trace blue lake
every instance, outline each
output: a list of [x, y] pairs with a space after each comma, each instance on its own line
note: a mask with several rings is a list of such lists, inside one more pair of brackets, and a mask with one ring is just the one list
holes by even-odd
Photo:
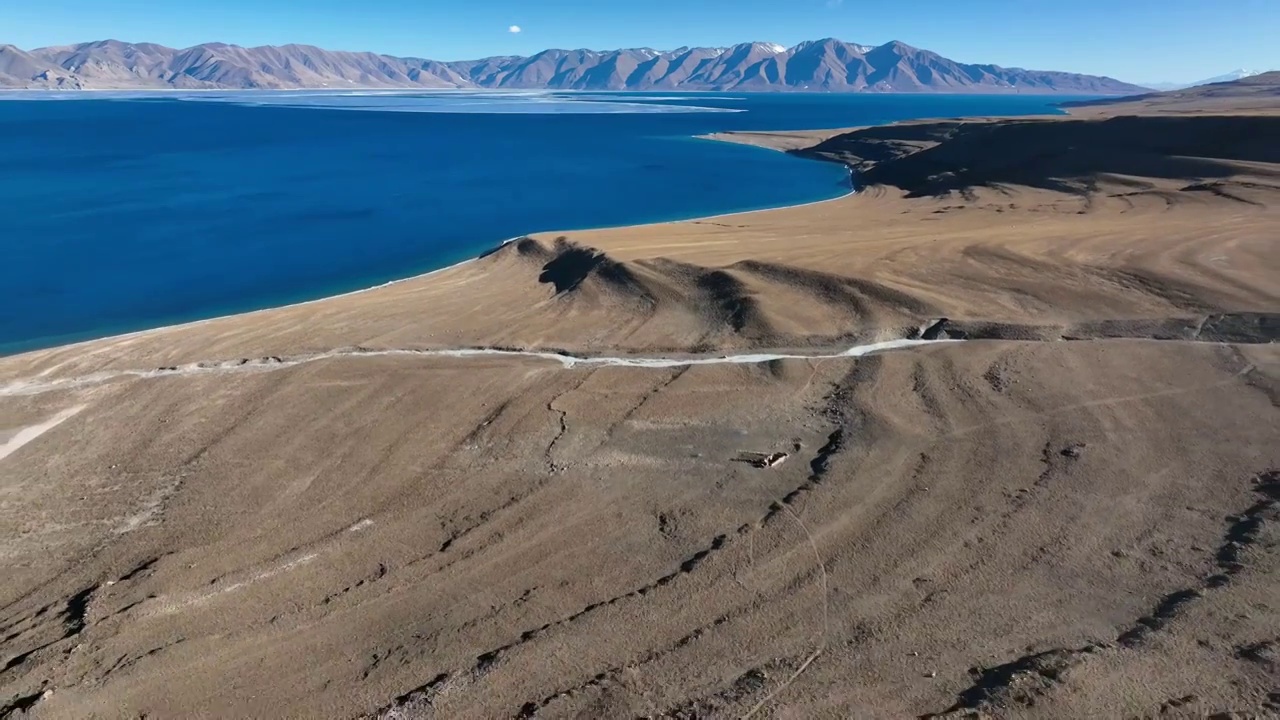
[[524, 233], [653, 222], [786, 205], [835, 197], [849, 191], [844, 168], [744, 146], [692, 139], [694, 135], [727, 130], [773, 130], [871, 125], [911, 118], [1046, 113], [1063, 98], [1008, 96], [741, 94], [506, 94], [502, 93], [97, 95], [10, 93], [0, 100], [0, 354], [322, 297], [436, 269], [464, 260]]

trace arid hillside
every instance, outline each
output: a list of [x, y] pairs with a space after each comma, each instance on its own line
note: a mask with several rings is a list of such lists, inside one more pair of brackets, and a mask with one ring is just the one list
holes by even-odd
[[926, 122], [837, 133], [733, 136], [854, 165], [860, 192], [823, 204], [687, 222], [525, 238], [457, 268], [353, 295], [0, 359], [0, 714], [39, 717], [815, 717], [1269, 717], [1280, 712], [1280, 217], [1280, 167], [1274, 118], [1175, 116]]

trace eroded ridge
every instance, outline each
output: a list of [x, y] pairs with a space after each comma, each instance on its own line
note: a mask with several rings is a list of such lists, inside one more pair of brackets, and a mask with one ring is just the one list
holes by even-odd
[[[1105, 652], [1140, 652], [1155, 634], [1166, 631], [1191, 605], [1208, 594], [1229, 586], [1235, 577], [1249, 569], [1245, 556], [1261, 543], [1264, 525], [1280, 521], [1280, 470], [1272, 468], [1256, 475], [1249, 481], [1256, 501], [1242, 512], [1228, 518], [1221, 542], [1213, 556], [1213, 570], [1196, 585], [1175, 590], [1161, 597], [1149, 613], [1136, 619], [1110, 642], [1088, 644], [1080, 648], [1057, 648], [1023, 656], [993, 667], [970, 669], [973, 685], [959, 693], [954, 704], [942, 712], [926, 714], [921, 718], [976, 717], [994, 709], [1029, 708], [1035, 705], [1039, 697], [1051, 692], [1064, 681], [1072, 669]], [[1240, 654], [1247, 658], [1254, 647], [1242, 649]], [[1175, 706], [1194, 698], [1189, 696], [1174, 701]]]

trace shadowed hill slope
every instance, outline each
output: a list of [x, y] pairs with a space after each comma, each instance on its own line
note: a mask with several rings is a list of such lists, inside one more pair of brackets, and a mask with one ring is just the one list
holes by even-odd
[[[1104, 120], [1047, 120], [919, 123], [872, 128], [834, 137], [798, 154], [846, 162], [859, 170], [860, 183], [890, 185], [914, 196], [938, 195], [980, 187], [1021, 186], [1071, 193], [1091, 193], [1103, 185], [1128, 186], [1133, 192], [1162, 181], [1173, 181], [1186, 191], [1215, 192], [1247, 202], [1250, 191], [1280, 189], [1280, 117], [1214, 116], [1210, 117], [1117, 117]], [[1231, 179], [1248, 176], [1261, 185], [1245, 180]]]

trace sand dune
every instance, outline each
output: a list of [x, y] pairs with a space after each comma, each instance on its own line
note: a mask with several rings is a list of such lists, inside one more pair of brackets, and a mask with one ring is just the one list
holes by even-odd
[[[0, 459], [0, 709], [44, 717], [974, 717], [1262, 717], [1280, 712], [1275, 680], [1280, 648], [1280, 283], [1277, 163], [1270, 119], [1200, 117], [930, 122], [843, 133], [737, 136], [850, 162], [862, 169], [862, 193], [820, 205], [681, 223], [524, 238], [463, 266], [357, 295], [0, 359], [0, 438], [24, 440]], [[787, 462], [765, 469], [748, 458], [786, 452]]]

